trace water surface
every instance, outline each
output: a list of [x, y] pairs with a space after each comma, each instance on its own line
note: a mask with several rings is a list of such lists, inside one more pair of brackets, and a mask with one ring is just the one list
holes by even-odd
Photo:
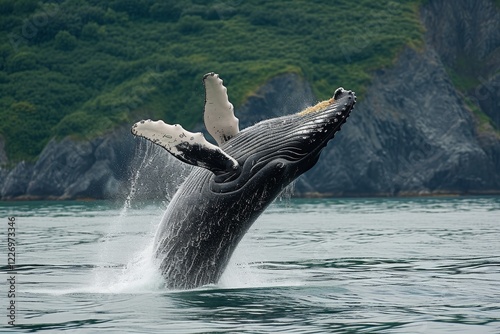
[[[270, 333], [500, 333], [500, 197], [473, 197], [468, 198], [344, 199], [297, 199], [277, 202], [260, 217], [238, 247], [225, 274], [218, 284], [189, 291], [167, 291], [151, 260], [153, 236], [165, 207], [165, 203], [151, 203], [129, 208], [109, 202], [52, 202], [0, 203], [3, 229], [0, 233], [0, 287], [1, 331], [28, 332], [69, 330], [76, 333], [103, 331], [127, 333], [203, 333], [207, 332]], [[16, 328], [7, 325], [7, 276], [6, 231], [9, 216], [16, 216]]]

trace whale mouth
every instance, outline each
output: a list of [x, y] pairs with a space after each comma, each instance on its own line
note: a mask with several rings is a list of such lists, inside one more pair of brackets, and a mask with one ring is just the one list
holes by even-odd
[[321, 102], [314, 106], [310, 107], [298, 114], [303, 117], [301, 126], [299, 129], [303, 134], [303, 143], [308, 149], [311, 154], [317, 153], [326, 146], [329, 141], [334, 138], [335, 134], [341, 130], [341, 127], [346, 121], [353, 109], [356, 102], [356, 96], [354, 92], [350, 90], [346, 90], [341, 87], [334, 92], [333, 97], [329, 100]]
[[331, 109], [327, 109], [326, 113], [330, 116], [329, 122], [333, 122], [333, 127], [331, 135], [327, 140], [332, 139], [336, 132], [340, 131], [342, 126], [346, 121], [353, 109], [356, 102], [356, 95], [351, 90], [347, 91], [342, 88], [338, 88], [335, 92], [333, 97], [334, 101]]
[[259, 148], [260, 154], [256, 167], [265, 165], [276, 159], [283, 159], [291, 163], [300, 163], [307, 160], [313, 160], [318, 157], [320, 152], [341, 128], [346, 121], [354, 107], [356, 100], [356, 96], [354, 92], [340, 87], [335, 92], [331, 99], [321, 102], [298, 113], [273, 120], [276, 124], [270, 125], [274, 130], [273, 136], [281, 140], [274, 139], [274, 144], [269, 146], [265, 149]]

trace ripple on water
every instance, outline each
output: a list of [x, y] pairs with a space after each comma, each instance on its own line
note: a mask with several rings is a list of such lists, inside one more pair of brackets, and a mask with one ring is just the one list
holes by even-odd
[[[75, 332], [115, 331], [137, 333], [167, 332], [180, 333], [207, 332], [280, 332], [318, 333], [333, 332], [372, 333], [500, 333], [500, 285], [500, 228], [498, 218], [500, 210], [500, 198], [473, 198], [285, 200], [274, 204], [252, 228], [242, 241], [220, 283], [189, 291], [166, 291], [152, 259], [152, 238], [162, 213], [162, 205], [124, 209], [101, 203], [26, 203], [10, 206], [0, 205], [3, 214], [18, 215], [19, 251], [18, 272], [19, 332], [68, 330]], [[0, 272], [5, 273], [9, 268], [1, 263]]]

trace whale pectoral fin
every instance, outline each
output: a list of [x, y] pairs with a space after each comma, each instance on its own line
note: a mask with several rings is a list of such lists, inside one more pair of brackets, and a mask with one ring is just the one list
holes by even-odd
[[202, 133], [192, 133], [184, 129], [179, 125], [170, 125], [160, 121], [144, 120], [134, 124], [131, 130], [134, 135], [145, 138], [154, 143], [164, 148], [175, 157], [184, 162], [196, 166], [205, 168], [217, 175], [237, 170], [239, 166], [237, 161], [218, 147], [206, 141]]
[[226, 88], [218, 75], [212, 72], [207, 74], [203, 77], [203, 81], [205, 88], [205, 96], [204, 119], [205, 125], [207, 130], [216, 141], [220, 145], [234, 136], [239, 133], [239, 121], [234, 115], [234, 110], [233, 105], [229, 102]]

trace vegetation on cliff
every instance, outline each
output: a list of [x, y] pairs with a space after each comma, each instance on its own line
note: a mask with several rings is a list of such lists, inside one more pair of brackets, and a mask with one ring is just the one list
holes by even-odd
[[233, 104], [239, 105], [261, 85], [275, 75], [286, 72], [298, 73], [310, 82], [318, 99], [328, 98], [339, 85], [357, 91], [361, 98], [373, 72], [391, 63], [404, 46], [420, 47], [424, 33], [418, 18], [418, 1], [331, 1], [213, 1], [193, 0], [189, 1], [115, 0], [105, 2], [93, 0], [55, 0], [49, 1], [29, 0], [0, 0], [0, 128], [8, 157], [12, 161], [35, 159], [50, 138], [68, 136], [90, 138], [121, 124], [135, 121], [140, 117], [161, 118], [170, 123], [181, 123], [187, 129], [202, 120], [203, 94], [201, 76], [210, 70], [220, 73], [228, 87]]

